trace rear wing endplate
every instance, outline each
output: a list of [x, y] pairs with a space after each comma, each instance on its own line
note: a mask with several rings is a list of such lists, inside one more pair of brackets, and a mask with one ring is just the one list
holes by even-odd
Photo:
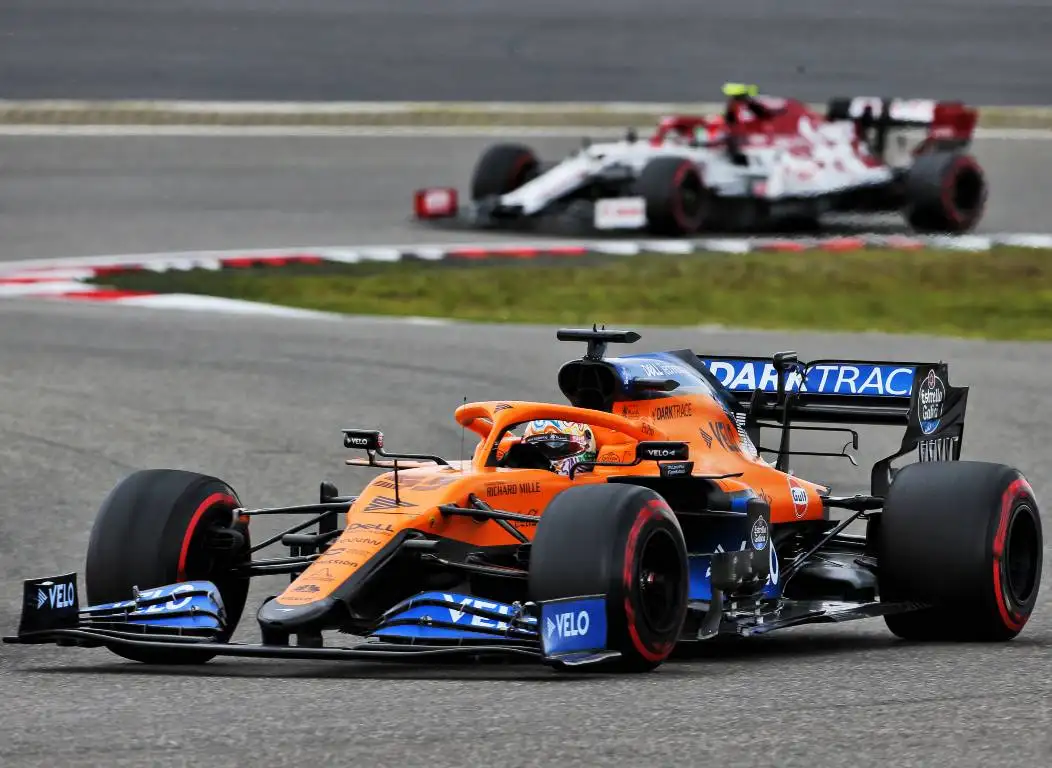
[[903, 426], [905, 430], [899, 452], [877, 463], [873, 469], [873, 494], [885, 494], [891, 478], [890, 462], [916, 449], [920, 461], [958, 460], [960, 455], [968, 388], [950, 386], [946, 363], [832, 359], [801, 362], [793, 352], [783, 352], [770, 357], [753, 357], [698, 355], [698, 360], [711, 379], [731, 399], [743, 427], [755, 444], [759, 444], [759, 429], [764, 426], [782, 429], [778, 466], [788, 470], [789, 432], [793, 423], [807, 423]]

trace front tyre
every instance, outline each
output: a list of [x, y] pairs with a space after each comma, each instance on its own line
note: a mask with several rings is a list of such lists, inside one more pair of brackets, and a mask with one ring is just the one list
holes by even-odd
[[1018, 635], [1029, 619], [1037, 600], [1042, 570], [1043, 540], [1041, 520], [1036, 498], [1025, 478], [1016, 469], [995, 463], [957, 462], [910, 464], [897, 473], [889, 491], [877, 531], [880, 600], [884, 602], [914, 601], [932, 606], [924, 610], [885, 616], [885, 621], [893, 633], [907, 640], [984, 641], [1007, 641]]
[[[233, 520], [233, 510], [242, 506], [233, 488], [217, 478], [181, 470], [161, 469], [135, 472], [119, 483], [103, 502], [95, 520], [88, 545], [85, 579], [89, 605], [130, 600], [135, 586], [142, 590], [179, 582], [201, 580], [212, 581], [220, 591], [226, 612], [226, 628], [219, 641], [226, 642], [236, 627], [246, 603], [249, 579], [233, 575], [233, 566], [248, 560], [250, 544], [247, 523]], [[159, 650], [111, 646], [111, 650], [126, 658], [147, 663], [188, 664], [208, 662], [215, 654], [192, 650]]]
[[479, 159], [474, 170], [471, 183], [471, 200], [478, 201], [507, 194], [535, 178], [539, 171], [539, 161], [533, 150], [526, 146], [517, 144], [497, 144], [488, 148]]
[[668, 658], [676, 645], [687, 611], [688, 587], [687, 554], [681, 527], [665, 501], [655, 491], [631, 485], [605, 484], [573, 487], [557, 495], [543, 512], [531, 548], [529, 574], [529, 599], [539, 602], [579, 596], [601, 594], [606, 596], [607, 648], [622, 654], [609, 665], [619, 671], [636, 672], [652, 670]]
[[649, 161], [642, 171], [636, 183], [636, 192], [645, 199], [648, 228], [655, 234], [675, 236], [695, 235], [706, 223], [711, 205], [710, 196], [694, 163], [688, 159], [673, 157], [659, 157]]

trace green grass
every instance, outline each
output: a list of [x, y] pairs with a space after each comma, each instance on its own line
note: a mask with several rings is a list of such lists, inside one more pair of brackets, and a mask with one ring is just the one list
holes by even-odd
[[268, 269], [127, 274], [102, 278], [102, 283], [128, 289], [205, 294], [342, 313], [444, 317], [487, 322], [523, 322], [553, 325], [604, 323], [615, 326], [719, 324], [738, 327], [918, 333], [999, 339], [1052, 340], [1052, 250], [1000, 247], [988, 252], [871, 250], [841, 253], [829, 252], [663, 255], [516, 262], [467, 264], [419, 262], [380, 264], [303, 266]]

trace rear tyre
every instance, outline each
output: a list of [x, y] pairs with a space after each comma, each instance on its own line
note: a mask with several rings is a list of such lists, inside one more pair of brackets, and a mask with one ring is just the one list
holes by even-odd
[[535, 602], [585, 595], [606, 594], [608, 649], [620, 652], [621, 656], [606, 666], [624, 672], [650, 671], [667, 659], [676, 645], [687, 611], [688, 585], [687, 554], [681, 527], [665, 501], [652, 490], [631, 485], [605, 484], [570, 488], [557, 495], [543, 512], [531, 547], [529, 577], [529, 596]]
[[[133, 587], [146, 589], [184, 581], [205, 580], [213, 582], [219, 590], [226, 610], [226, 628], [219, 641], [226, 642], [236, 627], [246, 603], [249, 579], [232, 575], [231, 567], [250, 558], [250, 544], [247, 523], [232, 521], [232, 511], [242, 506], [234, 490], [217, 478], [180, 470], [161, 469], [135, 472], [117, 485], [103, 502], [95, 520], [88, 545], [85, 579], [89, 605], [131, 600]], [[215, 654], [197, 651], [109, 648], [122, 657], [146, 663], [191, 664], [208, 662]], [[222, 538], [229, 546], [224, 550], [218, 547], [216, 529], [227, 529]]]
[[471, 200], [477, 201], [490, 197], [506, 194], [518, 188], [536, 176], [539, 170], [539, 162], [534, 152], [528, 147], [516, 144], [498, 144], [489, 147], [479, 159], [474, 170], [471, 186]]
[[687, 159], [671, 157], [659, 157], [648, 162], [636, 182], [636, 192], [645, 199], [649, 229], [656, 234], [676, 236], [690, 235], [699, 231], [706, 223], [710, 208], [709, 194], [694, 163]]
[[885, 620], [892, 633], [904, 639], [927, 641], [1010, 641], [1026, 624], [1037, 601], [1041, 576], [1043, 544], [1041, 518], [1033, 492], [1019, 471], [996, 463], [958, 462], [913, 464], [902, 468], [892, 483], [876, 534], [879, 561], [879, 586], [881, 602], [919, 602], [933, 606], [925, 610], [885, 616]]
[[971, 230], [981, 218], [985, 209], [987, 194], [987, 184], [981, 167], [971, 156], [956, 152], [936, 150], [919, 155], [907, 173], [905, 180], [905, 215], [911, 227], [918, 232], [962, 233]]

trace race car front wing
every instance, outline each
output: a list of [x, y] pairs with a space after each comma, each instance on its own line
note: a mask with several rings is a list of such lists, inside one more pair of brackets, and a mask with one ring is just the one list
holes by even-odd
[[[560, 667], [592, 666], [621, 655], [608, 647], [607, 601], [605, 595], [584, 595], [537, 603], [502, 603], [467, 595], [427, 592], [411, 597], [385, 612], [368, 632], [365, 641], [350, 646], [290, 645], [219, 642], [227, 627], [226, 611], [217, 586], [207, 581], [184, 582], [141, 591], [136, 590], [131, 600], [79, 608], [76, 573], [24, 582], [24, 605], [17, 635], [2, 638], [5, 643], [166, 650], [194, 649], [218, 656], [281, 658], [308, 660], [413, 661], [441, 658], [521, 657]], [[681, 641], [701, 641], [715, 634], [754, 635], [808, 623], [840, 622], [917, 609], [924, 606], [905, 603], [890, 604], [777, 600], [750, 612], [713, 610], [710, 605], [691, 604], [693, 614], [718, 621], [705, 621], [696, 634], [685, 627]]]

